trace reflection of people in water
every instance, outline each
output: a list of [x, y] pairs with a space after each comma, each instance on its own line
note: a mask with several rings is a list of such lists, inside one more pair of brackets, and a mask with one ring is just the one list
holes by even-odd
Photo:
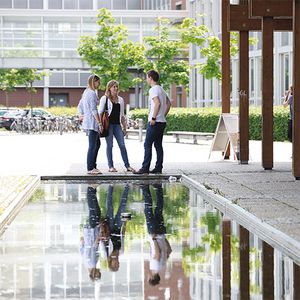
[[101, 273], [99, 268], [97, 268], [97, 263], [99, 255], [98, 254], [98, 238], [99, 232], [100, 214], [101, 216], [98, 200], [96, 194], [96, 188], [89, 186], [87, 189], [87, 199], [89, 211], [89, 215], [88, 224], [85, 224], [83, 228], [83, 235], [80, 240], [80, 252], [83, 259], [85, 265], [88, 269], [89, 273], [89, 276], [92, 281], [99, 280], [101, 277]]
[[113, 199], [113, 190], [114, 188], [111, 184], [108, 188], [107, 198], [106, 200], [107, 214], [105, 223], [108, 228], [109, 232], [109, 237], [100, 242], [100, 246], [99, 248], [101, 257], [106, 257], [108, 262], [108, 266], [111, 271], [115, 272], [119, 270], [119, 255], [124, 252], [124, 238], [126, 225], [126, 221], [122, 220], [122, 214], [126, 207], [129, 189], [129, 186], [126, 185], [121, 195], [120, 204], [117, 212], [114, 216]]
[[150, 273], [149, 284], [154, 286], [160, 283], [160, 277], [159, 272], [166, 266], [166, 262], [169, 256], [172, 251], [171, 247], [165, 235], [166, 233], [166, 228], [164, 224], [163, 215], [163, 190], [161, 184], [154, 184], [153, 186], [156, 192], [156, 206], [153, 213], [153, 204], [152, 197], [150, 191], [149, 185], [143, 185], [142, 190], [144, 198], [145, 206], [145, 210], [144, 210], [146, 219], [147, 227], [149, 235], [150, 249]]

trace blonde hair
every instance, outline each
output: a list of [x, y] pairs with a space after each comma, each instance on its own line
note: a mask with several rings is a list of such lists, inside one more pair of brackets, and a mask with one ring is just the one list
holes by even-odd
[[[112, 86], [117, 85], [118, 89], [119, 87], [119, 82], [115, 80], [111, 80], [107, 83], [106, 88], [105, 95], [111, 100], [113, 101], [114, 99], [112, 97], [111, 92], [110, 90]], [[118, 97], [118, 92], [117, 95]]]
[[100, 81], [100, 77], [95, 74], [93, 74], [89, 76], [88, 79], [88, 88], [89, 88], [93, 90], [95, 90], [96, 89], [94, 83], [98, 81]]

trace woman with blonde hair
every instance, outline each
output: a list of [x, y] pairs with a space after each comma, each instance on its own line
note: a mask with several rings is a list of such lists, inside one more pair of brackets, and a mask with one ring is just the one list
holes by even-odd
[[112, 153], [113, 143], [113, 137], [115, 137], [117, 141], [126, 170], [133, 173], [134, 169], [129, 164], [127, 152], [125, 144], [124, 135], [126, 135], [126, 129], [127, 125], [126, 123], [126, 119], [124, 115], [124, 102], [123, 98], [119, 96], [119, 84], [116, 80], [112, 80], [107, 83], [105, 95], [101, 97], [99, 111], [100, 117], [106, 109], [109, 115], [109, 132], [106, 138], [107, 147], [106, 150], [107, 158], [108, 162], [109, 172], [117, 172], [114, 166]]
[[97, 175], [102, 173], [97, 167], [97, 157], [100, 146], [100, 138], [99, 134], [100, 130], [100, 120], [97, 108], [99, 101], [96, 91], [100, 85], [100, 78], [94, 74], [89, 76], [88, 81], [88, 85], [83, 93], [80, 101], [78, 105], [78, 111], [81, 116], [83, 120], [82, 125], [83, 130], [87, 132], [89, 145], [87, 155], [87, 174], [92, 175]]

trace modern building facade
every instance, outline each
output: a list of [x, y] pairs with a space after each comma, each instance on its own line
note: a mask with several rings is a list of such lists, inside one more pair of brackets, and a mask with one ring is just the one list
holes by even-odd
[[[0, 68], [36, 68], [47, 72], [50, 76], [46, 77], [41, 81], [33, 83], [38, 90], [34, 97], [34, 105], [47, 107], [59, 105], [64, 106], [76, 106], [86, 85], [90, 70], [89, 66], [81, 60], [77, 52], [78, 41], [81, 35], [94, 35], [98, 29], [96, 22], [98, 9], [103, 8], [109, 9], [118, 23], [126, 25], [129, 31], [129, 39], [138, 42], [142, 42], [145, 36], [153, 35], [156, 17], [166, 17], [173, 21], [189, 16], [185, 6], [185, 1], [171, 0], [0, 0]], [[9, 106], [26, 106], [29, 102], [29, 95], [22, 87], [9, 96]], [[138, 106], [134, 89], [122, 95], [127, 103], [133, 107]], [[5, 105], [5, 95], [0, 91], [0, 104]]]
[[[274, 104], [279, 106], [282, 102], [282, 98], [292, 81], [292, 32], [276, 32], [274, 35]], [[221, 106], [221, 83], [215, 79], [211, 80], [207, 80], [196, 70], [192, 70], [190, 77], [190, 95], [188, 105], [193, 107], [216, 106]], [[197, 24], [204, 24], [210, 28], [213, 34], [221, 37], [221, 4], [222, 0], [189, 0], [189, 16], [197, 19]], [[262, 74], [261, 63], [262, 51], [261, 32], [251, 32], [249, 37], [254, 37], [258, 40], [256, 44], [250, 46], [249, 59], [249, 104], [257, 106], [261, 105], [261, 82]], [[238, 105], [239, 73], [239, 62], [238, 57], [234, 57], [231, 62], [232, 76], [231, 99], [233, 107]], [[204, 60], [201, 56], [198, 48], [192, 45], [190, 48], [190, 62], [194, 65], [200, 63]], [[239, 0], [231, 0], [231, 4], [238, 4]]]

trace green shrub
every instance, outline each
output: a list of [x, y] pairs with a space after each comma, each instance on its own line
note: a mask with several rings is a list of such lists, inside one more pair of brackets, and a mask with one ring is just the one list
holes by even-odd
[[[221, 108], [171, 108], [171, 109], [167, 117], [167, 126], [166, 131], [183, 131], [206, 132], [215, 132], [221, 111]], [[289, 115], [289, 110], [277, 105], [274, 109], [273, 125], [274, 123], [274, 141], [283, 141], [287, 140], [287, 127]], [[249, 112], [249, 136], [251, 140], [261, 140], [261, 123], [262, 125], [261, 107], [250, 107]], [[143, 119], [146, 125], [148, 116], [148, 109], [137, 109], [129, 111], [130, 118], [135, 119]], [[238, 108], [232, 108], [231, 113], [238, 113]]]

